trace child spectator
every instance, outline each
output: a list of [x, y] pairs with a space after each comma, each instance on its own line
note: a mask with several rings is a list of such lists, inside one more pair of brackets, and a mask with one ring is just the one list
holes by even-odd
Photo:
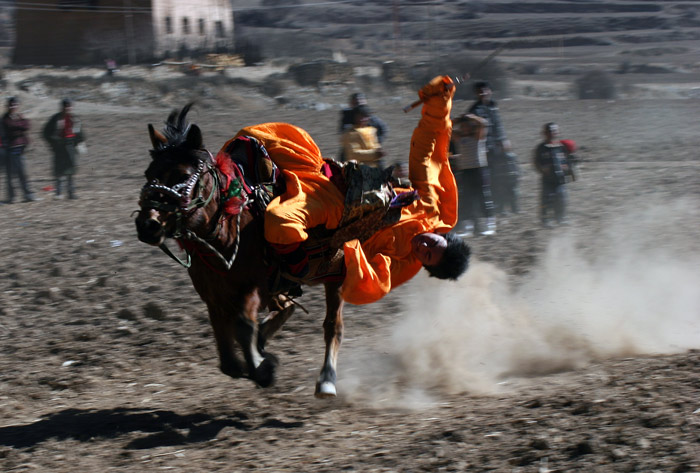
[[552, 121], [544, 125], [543, 132], [545, 140], [536, 147], [534, 155], [534, 166], [541, 175], [541, 181], [542, 185], [540, 214], [542, 225], [546, 227], [552, 226], [548, 214], [552, 211], [558, 224], [566, 224], [567, 191], [565, 186], [567, 175], [572, 175], [572, 170], [567, 159], [565, 147], [558, 139], [559, 133], [559, 126]]

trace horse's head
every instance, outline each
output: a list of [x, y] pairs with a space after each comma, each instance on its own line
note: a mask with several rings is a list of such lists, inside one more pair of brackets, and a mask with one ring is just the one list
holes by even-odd
[[[187, 123], [186, 116], [191, 106], [189, 103], [179, 113], [175, 111], [171, 113], [162, 132], [157, 131], [149, 123], [148, 128], [153, 148], [150, 152], [152, 160], [145, 173], [147, 182], [142, 189], [139, 202], [140, 210], [135, 221], [139, 240], [157, 246], [163, 243], [166, 238], [180, 238], [186, 225], [196, 218], [197, 210], [205, 206], [216, 192], [214, 188], [205, 189], [204, 176], [209, 173], [215, 176], [211, 154], [204, 148], [201, 131], [197, 125]], [[201, 197], [206, 190], [208, 198]]]

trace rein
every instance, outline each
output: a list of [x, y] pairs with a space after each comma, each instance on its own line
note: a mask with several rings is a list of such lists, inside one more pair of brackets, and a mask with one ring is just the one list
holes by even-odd
[[[170, 187], [154, 182], [148, 183], [142, 188], [140, 202], [141, 208], [150, 208], [160, 211], [166, 211], [175, 215], [175, 229], [170, 237], [177, 240], [192, 241], [205, 246], [225, 267], [226, 271], [230, 270], [237, 256], [240, 242], [240, 223], [243, 208], [254, 200], [246, 196], [242, 202], [236, 220], [236, 234], [233, 253], [231, 258], [227, 259], [211, 244], [186, 227], [185, 220], [196, 211], [209, 205], [217, 191], [221, 196], [215, 227], [207, 239], [211, 240], [215, 238], [220, 229], [220, 222], [223, 216], [224, 193], [228, 191], [220, 188], [221, 182], [216, 168], [212, 166], [213, 157], [208, 150], [209, 160], [201, 159], [198, 168], [187, 181]], [[174, 254], [164, 242], [158, 246], [163, 252], [185, 268], [190, 268], [192, 263], [191, 252], [188, 248], [183, 249], [187, 257], [184, 261]], [[206, 198], [202, 197], [203, 179], [206, 174], [211, 174], [213, 181], [212, 190]], [[168, 197], [175, 202], [165, 202], [151, 198], [154, 194]], [[193, 200], [189, 197], [196, 186], [200, 187], [198, 194]]]

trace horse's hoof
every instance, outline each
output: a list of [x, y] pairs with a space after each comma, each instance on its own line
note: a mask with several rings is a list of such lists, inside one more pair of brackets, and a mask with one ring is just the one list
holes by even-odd
[[273, 385], [275, 380], [275, 371], [277, 364], [277, 359], [267, 353], [265, 358], [255, 370], [253, 379], [260, 387], [265, 388]]
[[317, 384], [315, 393], [315, 397], [320, 399], [324, 399], [336, 397], [336, 387], [332, 382], [326, 381]]

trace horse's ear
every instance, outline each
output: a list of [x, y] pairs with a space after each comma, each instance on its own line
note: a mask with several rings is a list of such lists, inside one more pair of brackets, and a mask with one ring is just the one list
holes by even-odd
[[149, 134], [153, 148], [158, 149], [162, 148], [166, 143], [167, 145], [167, 140], [163, 134], [158, 131], [149, 123], [148, 128]]
[[203, 149], [203, 140], [201, 130], [196, 124], [192, 124], [189, 128], [186, 139], [187, 146], [192, 149]]

